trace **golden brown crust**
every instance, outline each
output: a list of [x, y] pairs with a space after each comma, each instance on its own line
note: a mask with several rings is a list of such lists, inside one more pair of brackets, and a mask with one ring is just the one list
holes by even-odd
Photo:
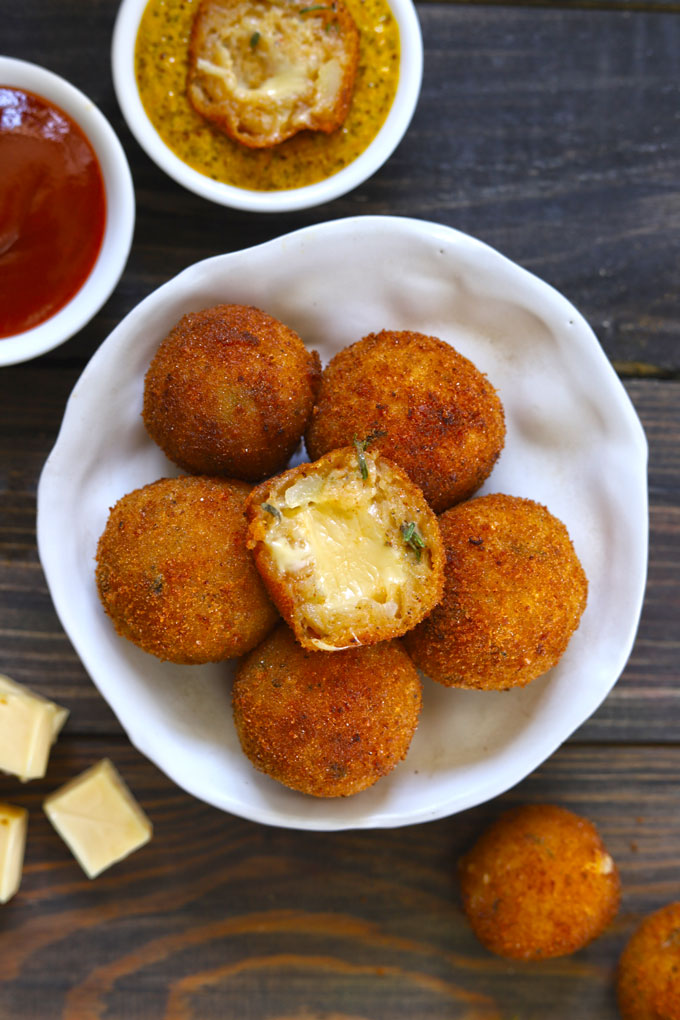
[[[366, 449], [367, 478], [362, 480], [356, 447], [332, 451], [315, 463], [302, 465], [258, 486], [248, 498], [246, 512], [249, 521], [248, 546], [273, 601], [303, 647], [330, 650], [370, 644], [398, 637], [422, 620], [437, 603], [443, 590], [444, 556], [437, 520], [420, 491], [398, 466]], [[380, 543], [375, 570], [367, 582], [378, 576], [376, 595], [368, 595], [359, 581], [363, 566], [375, 552], [360, 530], [335, 533], [335, 547], [345, 547], [349, 556], [356, 549], [355, 575], [346, 586], [356, 594], [353, 601], [335, 611], [328, 607], [338, 586], [324, 564], [319, 567], [319, 557], [310, 545], [300, 557], [306, 566], [287, 566], [288, 557], [277, 560], [276, 545], [282, 538], [302, 546], [296, 527], [295, 510], [287, 506], [291, 494], [305, 480], [320, 480], [335, 494], [333, 499], [320, 498], [321, 514], [331, 528], [341, 520], [366, 521]], [[405, 543], [402, 527], [412, 524], [423, 540], [422, 550]], [[366, 517], [365, 493], [372, 510]], [[389, 562], [380, 560], [383, 545]], [[399, 579], [392, 585], [390, 569]]]
[[477, 937], [492, 952], [504, 957], [527, 960], [560, 956], [573, 953], [601, 934], [617, 913], [620, 896], [620, 881], [616, 867], [592, 823], [560, 807], [548, 805], [528, 805], [505, 812], [480, 838], [460, 863], [460, 879], [464, 910]]
[[171, 460], [186, 471], [256, 481], [283, 469], [297, 446], [311, 412], [319, 380], [320, 364], [317, 352], [308, 352], [298, 334], [276, 319], [252, 306], [220, 305], [184, 316], [160, 345], [145, 378], [143, 417], [148, 433]]
[[310, 456], [315, 459], [334, 448], [348, 445], [356, 434], [361, 436], [377, 430], [383, 432], [373, 448], [400, 465], [423, 491], [431, 506], [438, 514], [455, 503], [470, 497], [488, 477], [503, 447], [505, 435], [504, 413], [499, 397], [488, 379], [469, 361], [448, 344], [435, 337], [408, 331], [385, 331], [369, 335], [338, 353], [324, 370], [313, 417], [304, 436]]
[[293, 5], [285, 0], [201, 0], [191, 31], [187, 96], [195, 109], [233, 139], [251, 148], [272, 147], [304, 129], [331, 133], [345, 121], [351, 101], [359, 56], [359, 34], [353, 18], [341, 0]]
[[680, 1020], [680, 902], [674, 902], [658, 910], [645, 918], [627, 943], [619, 963], [617, 986], [618, 1002], [622, 1020]]
[[406, 648], [418, 666], [431, 678], [448, 686], [487, 689], [505, 689], [526, 684], [554, 666], [561, 658], [586, 606], [587, 581], [564, 524], [537, 502], [512, 496], [497, 494], [475, 498], [440, 515], [439, 522], [446, 553], [444, 598], [428, 618], [405, 638]]
[[417, 724], [421, 703], [421, 686], [415, 667], [397, 642], [331, 653], [303, 650], [285, 625], [281, 625], [240, 664], [233, 690], [234, 719], [243, 750], [256, 768], [294, 790], [319, 797], [349, 796], [365, 789], [392, 770], [405, 756]]
[[279, 620], [245, 546], [244, 504], [251, 487], [241, 482], [201, 477], [182, 477], [174, 479], [161, 479], [122, 497], [112, 509], [98, 544], [96, 578], [100, 598], [118, 633], [162, 660], [189, 665], [223, 660], [251, 650]]

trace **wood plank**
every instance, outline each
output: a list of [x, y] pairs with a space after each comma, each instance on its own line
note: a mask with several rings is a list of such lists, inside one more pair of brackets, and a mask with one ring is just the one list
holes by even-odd
[[[433, 179], [425, 181], [426, 208], [417, 212], [477, 234], [556, 286], [585, 313], [612, 359], [677, 370], [677, 320], [671, 264], [655, 243], [667, 230], [660, 222], [674, 216], [678, 155], [678, 18], [597, 12], [461, 8], [455, 11], [439, 6], [424, 21], [429, 39], [423, 95], [414, 125], [420, 153], [436, 152]], [[664, 241], [677, 251], [677, 230]], [[412, 152], [406, 144], [397, 156], [408, 160]]]
[[[66, 399], [78, 373], [74, 368], [56, 369], [40, 361], [27, 366], [5, 369], [0, 376], [0, 670], [66, 704], [73, 710], [68, 726], [72, 733], [119, 733], [118, 724], [90, 681], [56, 618], [39, 563], [35, 540], [35, 495], [40, 469], [55, 440]], [[628, 666], [607, 701], [574, 738], [588, 740], [680, 742], [679, 694], [677, 681], [680, 652], [677, 626], [680, 592], [680, 382], [649, 380], [627, 380], [626, 387], [646, 429], [650, 445], [651, 544], [648, 589], [638, 638]], [[26, 399], [31, 393], [40, 393], [40, 400]]]
[[391, 213], [434, 220], [475, 234], [565, 292], [593, 324], [609, 355], [629, 373], [675, 374], [680, 370], [676, 267], [679, 244], [677, 182], [680, 177], [680, 133], [677, 120], [680, 94], [680, 19], [673, 13], [578, 9], [573, 6], [525, 7], [421, 3], [418, 7], [425, 43], [425, 76], [418, 110], [406, 137], [385, 167], [357, 191], [324, 207], [272, 218], [222, 209], [182, 190], [149, 161], [129, 134], [118, 109], [105, 63], [91, 55], [107, 53], [117, 3], [113, 0], [90, 5], [86, 19], [77, 0], [53, 6], [28, 0], [10, 7], [3, 21], [4, 50], [59, 71], [92, 96], [117, 129], [130, 159], [137, 191], [138, 217], [134, 249], [121, 284], [98, 317], [75, 338], [49, 356], [49, 360], [86, 359], [121, 317], [149, 291], [200, 258], [258, 243], [301, 226], [346, 215]]
[[[260, 826], [219, 812], [182, 793], [122, 741], [67, 739], [57, 744], [46, 780], [22, 787], [0, 778], [0, 796], [28, 806], [31, 813], [25, 876], [19, 895], [0, 914], [0, 1017], [4, 1020], [73, 1020], [214, 1017], [254, 1020], [263, 1017], [331, 1018], [502, 1020], [573, 1020], [577, 1016], [615, 1020], [611, 974], [623, 944], [642, 914], [680, 896], [676, 849], [680, 842], [680, 807], [677, 797], [680, 748], [565, 747], [530, 778], [500, 799], [452, 818], [404, 829], [329, 833], [302, 833]], [[455, 871], [457, 859], [490, 821], [508, 806], [528, 802], [556, 802], [595, 821], [622, 874], [623, 897], [620, 915], [602, 938], [573, 957], [529, 965], [513, 964], [490, 955], [478, 945], [461, 913]], [[156, 825], [153, 843], [93, 882], [87, 880], [40, 810], [43, 795], [105, 754], [113, 758]]]

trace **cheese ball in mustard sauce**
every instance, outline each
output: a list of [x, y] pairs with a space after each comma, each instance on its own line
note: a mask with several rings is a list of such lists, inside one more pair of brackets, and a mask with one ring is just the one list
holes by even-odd
[[[233, 140], [193, 108], [186, 93], [192, 28], [199, 5], [198, 0], [150, 0], [142, 16], [135, 47], [135, 75], [143, 107], [162, 140], [181, 160], [199, 172], [219, 182], [254, 191], [276, 191], [303, 187], [326, 179], [353, 162], [377, 136], [395, 99], [399, 76], [400, 43], [398, 26], [386, 0], [345, 0], [345, 5], [359, 32], [359, 54], [350, 107], [342, 126], [328, 134], [318, 131], [302, 131], [272, 148], [254, 149]], [[264, 45], [255, 32], [250, 36], [254, 46]], [[300, 2], [298, 14], [316, 6]]]

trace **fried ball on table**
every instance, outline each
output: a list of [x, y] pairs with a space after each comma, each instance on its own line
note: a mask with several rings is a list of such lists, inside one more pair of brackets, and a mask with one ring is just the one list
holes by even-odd
[[221, 661], [245, 653], [257, 645], [279, 620], [245, 544], [246, 531], [245, 502], [251, 487], [243, 482], [197, 476], [161, 479], [123, 496], [112, 509], [97, 548], [96, 580], [100, 598], [118, 633], [160, 659], [183, 664], [198, 664]]
[[425, 617], [441, 597], [443, 582], [443, 549], [436, 518], [417, 487], [399, 467], [358, 443], [356, 447], [336, 450], [312, 464], [304, 464], [258, 486], [247, 500], [248, 542], [271, 597], [303, 646], [327, 651], [397, 638]]
[[338, 353], [324, 370], [315, 410], [305, 436], [307, 450], [313, 459], [371, 433], [377, 436], [372, 448], [400, 465], [420, 488], [437, 514], [472, 495], [488, 477], [503, 447], [505, 436], [504, 410], [493, 386], [474, 364], [441, 339], [410, 331], [384, 331], [369, 335]]
[[561, 956], [575, 952], [600, 935], [617, 913], [620, 896], [620, 881], [616, 867], [592, 823], [563, 808], [550, 805], [527, 805], [506, 812], [485, 832], [460, 862], [460, 877], [464, 911], [477, 937], [492, 952], [504, 957], [527, 960]]
[[282, 624], [240, 663], [233, 689], [234, 722], [245, 754], [257, 769], [296, 791], [318, 797], [350, 796], [368, 787], [390, 772], [405, 756], [415, 731], [421, 706], [421, 686], [416, 669], [397, 641], [331, 653], [302, 649], [287, 626]]
[[618, 1002], [623, 1020], [680, 1020], [680, 902], [674, 902], [647, 916], [642, 922], [627, 944], [620, 959], [617, 984]]
[[297, 334], [278, 320], [252, 306], [220, 305], [184, 316], [162, 342], [147, 372], [144, 390], [143, 420], [148, 433], [170, 459], [187, 472], [258, 481], [284, 468], [299, 442], [312, 411], [320, 372], [318, 353], [308, 351]]
[[541, 505], [531, 500], [500, 494], [478, 497], [445, 512], [438, 520], [446, 552], [444, 597], [434, 611], [405, 639], [408, 652], [426, 675], [447, 686], [491, 690], [502, 690], [525, 685], [557, 664], [562, 656], [586, 606], [588, 582], [564, 524]]

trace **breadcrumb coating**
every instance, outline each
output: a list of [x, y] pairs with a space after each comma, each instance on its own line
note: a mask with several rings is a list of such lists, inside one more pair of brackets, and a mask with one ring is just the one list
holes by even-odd
[[243, 654], [255, 646], [280, 619], [269, 599], [245, 544], [246, 522], [243, 510], [250, 487], [242, 482], [196, 476], [161, 479], [122, 497], [111, 510], [97, 549], [96, 583], [102, 604], [120, 634], [160, 659], [188, 665], [219, 661]]
[[287, 626], [281, 625], [240, 663], [233, 691], [234, 719], [243, 750], [256, 768], [294, 790], [318, 797], [350, 796], [368, 787], [390, 772], [405, 756], [415, 731], [421, 706], [421, 686], [416, 669], [397, 641], [331, 653], [302, 649]]
[[486, 830], [460, 863], [460, 879], [464, 910], [477, 937], [492, 952], [504, 957], [527, 960], [561, 956], [575, 952], [600, 935], [617, 913], [620, 896], [620, 882], [617, 869], [592, 823], [563, 808], [550, 805], [527, 805], [506, 812]]
[[406, 639], [406, 646], [414, 661], [429, 677], [447, 686], [502, 690], [525, 685], [557, 664], [562, 656], [586, 606], [588, 583], [564, 524], [541, 505], [528, 499], [500, 494], [477, 497], [440, 515], [439, 524], [446, 552], [444, 597], [434, 611]]
[[423, 492], [437, 514], [472, 495], [488, 477], [504, 446], [505, 428], [503, 406], [493, 386], [474, 364], [441, 339], [416, 332], [384, 330], [367, 336], [336, 354], [324, 370], [314, 413], [305, 436], [307, 449], [313, 460], [333, 449], [350, 444], [354, 436], [380, 433], [373, 448], [402, 467]]
[[674, 902], [658, 910], [645, 918], [627, 943], [619, 963], [617, 987], [619, 1009], [623, 1020], [680, 1020], [680, 902]]
[[187, 472], [256, 481], [282, 470], [298, 445], [312, 410], [320, 372], [319, 354], [307, 350], [299, 336], [282, 322], [252, 306], [220, 305], [185, 315], [162, 342], [147, 371], [144, 392], [143, 421], [150, 436], [173, 462]]

